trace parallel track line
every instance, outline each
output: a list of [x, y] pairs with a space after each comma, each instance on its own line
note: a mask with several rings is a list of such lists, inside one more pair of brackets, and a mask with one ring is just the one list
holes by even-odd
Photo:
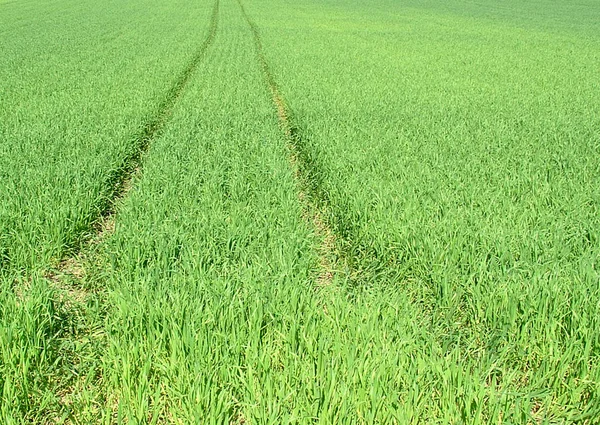
[[90, 235], [82, 235], [78, 248], [74, 253], [62, 259], [54, 271], [50, 271], [46, 276], [56, 283], [60, 280], [60, 276], [66, 274], [71, 275], [77, 278], [82, 274], [83, 265], [79, 258], [87, 246], [95, 244], [113, 232], [115, 227], [115, 215], [117, 206], [133, 188], [135, 176], [141, 173], [143, 158], [153, 141], [161, 133], [173, 111], [174, 107], [184, 91], [194, 72], [203, 58], [207, 50], [213, 42], [217, 31], [219, 8], [219, 0], [215, 0], [212, 12], [208, 34], [190, 61], [173, 84], [158, 107], [156, 112], [146, 123], [136, 138], [131, 152], [125, 156], [117, 168], [108, 177], [106, 186], [112, 188], [94, 226]]
[[278, 86], [265, 56], [259, 31], [256, 25], [249, 16], [241, 0], [237, 0], [243, 15], [252, 32], [260, 65], [272, 95], [272, 100], [276, 109], [280, 125], [287, 139], [290, 153], [290, 161], [298, 187], [298, 198], [302, 205], [305, 218], [313, 227], [321, 242], [318, 248], [319, 262], [319, 273], [315, 282], [317, 286], [326, 286], [332, 283], [335, 275], [336, 253], [336, 235], [323, 216], [323, 212], [327, 203], [326, 196], [320, 185], [320, 174], [312, 163], [304, 141], [299, 130], [294, 124], [290, 110]]

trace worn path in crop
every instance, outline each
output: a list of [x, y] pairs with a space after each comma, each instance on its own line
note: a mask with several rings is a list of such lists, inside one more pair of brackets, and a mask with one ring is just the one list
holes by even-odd
[[[198, 65], [203, 58], [208, 47], [213, 43], [218, 26], [219, 0], [215, 0], [208, 34], [189, 63], [174, 82], [161, 103], [156, 114], [146, 123], [134, 143], [135, 148], [131, 154], [124, 158], [116, 173], [110, 177], [109, 183], [113, 186], [112, 198], [107, 208], [102, 212], [89, 240], [92, 245], [114, 231], [114, 215], [116, 211], [117, 204], [125, 198], [133, 186], [134, 177], [141, 172], [143, 157], [156, 137], [160, 134], [172, 113], [174, 107], [184, 91]], [[68, 275], [79, 280], [83, 276], [82, 251], [74, 255], [62, 260], [56, 270], [50, 271], [47, 276], [56, 284], [60, 284], [61, 276]]]
[[326, 197], [320, 185], [320, 174], [307, 149], [299, 128], [294, 124], [291, 112], [279, 88], [264, 54], [261, 38], [258, 28], [248, 14], [241, 0], [237, 0], [243, 15], [252, 32], [260, 66], [271, 92], [273, 102], [276, 109], [280, 125], [287, 138], [290, 154], [290, 161], [296, 179], [298, 190], [298, 198], [302, 205], [306, 220], [310, 222], [321, 240], [320, 246], [318, 247], [320, 271], [316, 279], [316, 286], [325, 286], [331, 284], [335, 276], [336, 262], [336, 235], [324, 217], [327, 201]]
[[[104, 288], [91, 292], [88, 288], [95, 286], [89, 282], [97, 276], [88, 276], [102, 273], [95, 248], [101, 241], [114, 232], [117, 207], [127, 196], [133, 187], [142, 170], [143, 159], [154, 140], [160, 135], [167, 124], [175, 106], [182, 95], [208, 48], [212, 45], [216, 35], [219, 17], [219, 0], [214, 3], [208, 34], [190, 61], [170, 88], [160, 105], [156, 114], [147, 122], [134, 142], [135, 148], [132, 154], [124, 158], [116, 174], [112, 176], [113, 191], [111, 200], [106, 210], [102, 211], [93, 230], [80, 250], [73, 255], [63, 259], [56, 268], [47, 272], [46, 277], [58, 291], [59, 300], [71, 319], [74, 332], [66, 332], [61, 350], [61, 357], [67, 359], [68, 370], [75, 371], [81, 368], [80, 364], [90, 361], [90, 356], [98, 358], [98, 352], [89, 348], [101, 343], [103, 332], [98, 326], [98, 322], [90, 322], [89, 316], [106, 313], [105, 308], [93, 305], [98, 303], [105, 304]], [[56, 395], [68, 413], [77, 396], [75, 389], [79, 372], [74, 372], [72, 377], [66, 377], [65, 382], [57, 386]], [[91, 304], [93, 312], [87, 311]]]
[[219, 0], [214, 3], [208, 35], [200, 46], [190, 62], [175, 81], [166, 95], [157, 112], [146, 124], [134, 143], [137, 148], [131, 155], [123, 160], [121, 171], [116, 182], [111, 205], [103, 214], [103, 218], [97, 229], [100, 235], [109, 231], [114, 225], [113, 217], [116, 203], [125, 197], [127, 193], [132, 187], [133, 176], [141, 169], [143, 156], [149, 148], [152, 142], [164, 127], [170, 116], [177, 101], [181, 96], [208, 47], [213, 43], [217, 29], [219, 8]]

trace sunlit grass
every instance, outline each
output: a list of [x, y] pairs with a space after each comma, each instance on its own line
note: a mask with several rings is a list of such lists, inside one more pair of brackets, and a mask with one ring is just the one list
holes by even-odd
[[[136, 1], [95, 4], [61, 0], [0, 5], [0, 48], [0, 176], [5, 184], [0, 187], [0, 423], [37, 423], [407, 424], [596, 423], [600, 414], [599, 188], [600, 92], [594, 72], [600, 63], [596, 4], [437, 1], [352, 3], [343, 1], [242, 1], [255, 33], [235, 0], [219, 0], [218, 26], [210, 27], [214, 3]], [[114, 188], [123, 178], [123, 163], [140, 151], [141, 140], [147, 148], [124, 192]], [[332, 261], [333, 280], [318, 286], [324, 244]], [[328, 247], [310, 215], [319, 214], [336, 244]], [[276, 84], [290, 122], [282, 126], [271, 88]], [[97, 228], [109, 206], [113, 215], [103, 229]], [[214, 43], [206, 43], [210, 28], [216, 28]], [[146, 135], [159, 116], [161, 129]], [[207, 50], [190, 64], [201, 45]]]

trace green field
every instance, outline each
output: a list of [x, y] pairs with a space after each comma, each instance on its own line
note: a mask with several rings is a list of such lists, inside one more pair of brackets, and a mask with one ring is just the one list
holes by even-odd
[[92, 2], [88, 0], [0, 0], [0, 424], [600, 424], [600, 3], [596, 1], [376, 0], [367, 3], [347, 0], [141, 0]]

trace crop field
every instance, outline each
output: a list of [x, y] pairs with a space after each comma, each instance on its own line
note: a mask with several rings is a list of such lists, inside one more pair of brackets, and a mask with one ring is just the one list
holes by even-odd
[[0, 0], [0, 424], [600, 424], [600, 5], [599, 1], [343, 0]]

